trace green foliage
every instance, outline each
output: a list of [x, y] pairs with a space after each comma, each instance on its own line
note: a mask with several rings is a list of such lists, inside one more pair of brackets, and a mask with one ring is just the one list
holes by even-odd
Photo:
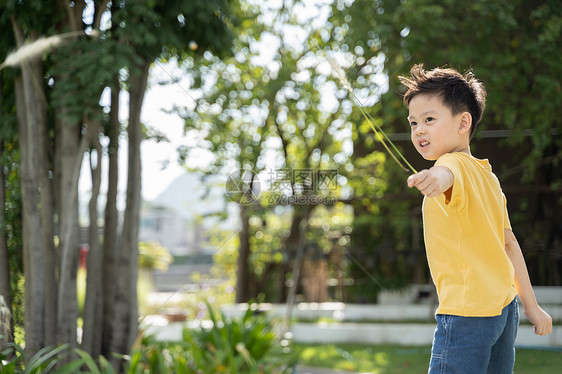
[[14, 343], [8, 343], [0, 353], [0, 368], [2, 372], [13, 373], [36, 374], [47, 372], [53, 368], [64, 353], [64, 351], [68, 351], [68, 345], [63, 345], [56, 347], [46, 347], [37, 352], [31, 359], [25, 361], [24, 349], [20, 346]]
[[[59, 374], [87, 373], [100, 374], [116, 374], [116, 372], [105, 358], [100, 356], [98, 361], [94, 360], [87, 352], [76, 348], [71, 350], [68, 344], [61, 345], [53, 347], [45, 347], [36, 353], [31, 359], [27, 360], [25, 356], [25, 351], [19, 344], [11, 343], [6, 345], [0, 353], [0, 372], [10, 374], [39, 374], [51, 372]], [[66, 364], [60, 363], [72, 354], [76, 357], [71, 359]]]
[[189, 374], [208, 373], [223, 373], [236, 374], [240, 373], [257, 374], [273, 374], [292, 373], [292, 368], [295, 362], [295, 357], [290, 348], [287, 341], [280, 341], [274, 333], [272, 324], [267, 320], [267, 316], [257, 314], [254, 308], [249, 309], [241, 319], [237, 320], [227, 319], [224, 315], [218, 316], [209, 304], [207, 306], [213, 326], [207, 328], [184, 328], [182, 341], [178, 342], [158, 342], [149, 336], [142, 339], [141, 346], [131, 354], [127, 369], [128, 373], [183, 373]]
[[[15, 98], [14, 72], [6, 69], [0, 71], [0, 107], [2, 111], [0, 114], [1, 121], [0, 122], [0, 138], [10, 140], [10, 142], [8, 146], [9, 150], [13, 150], [14, 146], [13, 142], [17, 137], [17, 128], [18, 130], [16, 113]], [[7, 48], [10, 44], [0, 44], [0, 46], [6, 48], [6, 53], [0, 52], [0, 56], [3, 56], [7, 54]]]
[[[562, 11], [553, 1], [528, 2], [503, 0], [490, 2], [481, 0], [460, 4], [456, 1], [411, 0], [402, 2], [385, 2], [358, 0], [348, 7], [338, 4], [331, 21], [337, 30], [342, 30], [339, 43], [354, 51], [381, 51], [384, 55], [384, 67], [389, 75], [390, 90], [382, 99], [385, 103], [383, 116], [385, 124], [394, 123], [405, 113], [399, 104], [401, 99], [392, 88], [398, 85], [396, 75], [407, 73], [412, 64], [422, 62], [429, 68], [448, 65], [463, 71], [473, 67], [475, 75], [485, 83], [489, 93], [487, 111], [481, 124], [480, 129], [512, 129], [508, 142], [513, 145], [519, 145], [531, 140], [533, 144], [531, 153], [524, 158], [526, 179], [534, 174], [538, 162], [554, 143], [560, 148], [560, 137], [549, 137], [551, 129], [556, 127], [557, 110], [562, 104], [560, 81], [552, 78], [562, 74], [562, 67], [558, 62], [558, 52], [560, 48]], [[366, 77], [359, 54], [355, 53], [357, 61], [354, 78]], [[525, 133], [525, 128], [533, 131], [529, 140]], [[368, 61], [370, 55], [366, 54], [362, 58]]]
[[195, 374], [199, 370], [222, 373], [269, 373], [274, 374], [291, 373], [295, 358], [292, 354], [287, 341], [279, 341], [274, 332], [272, 324], [267, 320], [267, 316], [258, 314], [254, 305], [249, 308], [241, 320], [231, 320], [222, 315], [218, 317], [209, 305], [209, 315], [213, 324], [209, 329], [202, 328], [195, 330], [184, 329], [183, 340], [188, 353], [187, 365]]
[[[261, 191], [258, 202], [242, 207], [249, 218], [248, 239], [250, 250], [249, 260], [254, 296], [277, 301], [285, 298], [285, 281], [295, 254], [296, 229], [321, 203], [283, 204], [280, 199], [286, 197], [330, 196], [336, 199], [344, 194], [346, 168], [352, 168], [349, 162], [351, 151], [351, 124], [347, 120], [349, 101], [345, 100], [345, 90], [338, 88], [326, 65], [325, 42], [315, 37], [321, 27], [310, 19], [301, 19], [299, 12], [305, 4], [297, 1], [294, 7], [277, 6], [271, 3], [245, 3], [241, 5], [242, 19], [234, 45], [234, 57], [220, 59], [210, 53], [204, 55], [203, 64], [194, 71], [192, 61], [185, 61], [195, 86], [203, 94], [194, 108], [179, 109], [186, 120], [185, 130], [201, 135], [203, 141], [181, 149], [180, 159], [189, 161], [190, 153], [203, 148], [213, 153], [209, 163], [202, 168], [206, 173], [225, 176], [238, 169], [247, 170], [259, 175]], [[323, 170], [336, 170], [339, 174], [334, 190], [329, 190], [315, 179], [308, 189], [303, 187], [303, 183], [292, 176], [302, 169], [315, 172]], [[329, 232], [317, 230], [308, 240], [328, 241]], [[297, 43], [289, 36], [297, 32], [304, 38], [302, 43]], [[283, 180], [277, 178], [277, 174], [287, 173]], [[263, 51], [270, 46], [271, 56]], [[323, 245], [322, 252], [330, 246]]]
[[[558, 118], [562, 101], [560, 79], [551, 79], [562, 74], [559, 58], [562, 10], [554, 1], [531, 2], [502, 0], [493, 2], [481, 0], [462, 3], [452, 0], [434, 0], [382, 1], [357, 0], [352, 2], [335, 1], [326, 32], [319, 36], [334, 49], [344, 52], [352, 63], [347, 73], [355, 92], [376, 87], [380, 98], [376, 105], [366, 105], [369, 112], [382, 126], [386, 133], [407, 134], [409, 130], [405, 119], [407, 111], [402, 104], [402, 91], [396, 76], [407, 74], [412, 64], [423, 62], [427, 68], [450, 66], [462, 71], [472, 68], [476, 76], [486, 84], [488, 95], [487, 108], [472, 145], [476, 151], [491, 144], [482, 145], [479, 138], [485, 130], [509, 130], [509, 137], [495, 142], [493, 151], [474, 155], [490, 159], [500, 180], [515, 186], [540, 183], [552, 190], [540, 197], [520, 194], [510, 195], [507, 191], [512, 222], [521, 236], [536, 238], [527, 247], [537, 247], [537, 240], [542, 243], [530, 257], [543, 262], [535, 279], [558, 281], [557, 273], [539, 253], [548, 253], [556, 244], [560, 235], [554, 207], [562, 203], [558, 187], [562, 178], [557, 166], [562, 156], [562, 136], [551, 136], [558, 127]], [[406, 175], [395, 170], [395, 166], [379, 160], [374, 156], [380, 149], [369, 129], [362, 125], [355, 112], [349, 118], [355, 118], [354, 136], [353, 171], [357, 176], [366, 176], [374, 183], [365, 183], [365, 178], [347, 178], [353, 183], [355, 219], [351, 250], [371, 275], [387, 288], [398, 286], [408, 282], [428, 282], [427, 270], [418, 265], [424, 261], [421, 239], [419, 208], [421, 197], [405, 187]], [[397, 144], [418, 170], [430, 166], [412, 150], [407, 136]], [[371, 291], [379, 292], [380, 288], [368, 280], [363, 270], [354, 269], [356, 285], [364, 284], [356, 294], [364, 296]], [[527, 222], [534, 209], [543, 223], [532, 228]], [[507, 160], [501, 153], [511, 155]]]
[[[59, 11], [59, 7], [55, 6], [54, 1], [32, 0], [23, 2], [18, 0], [4, 0], [2, 6], [5, 10], [0, 13], [0, 24], [10, 25], [10, 17], [13, 16], [22, 24], [27, 25], [29, 31], [33, 31], [42, 34], [52, 34], [58, 22], [60, 22], [64, 16], [64, 13]], [[13, 39], [13, 34], [10, 27], [9, 31], [1, 34], [7, 36], [6, 40]]]
[[[482, 128], [505, 128], [513, 130], [508, 142], [513, 145], [520, 145], [530, 140], [533, 144], [533, 150], [523, 161], [526, 168], [524, 175], [527, 179], [534, 175], [539, 160], [544, 157], [544, 153], [554, 144], [562, 145], [559, 138], [549, 136], [557, 120], [557, 112], [562, 104], [560, 82], [551, 78], [562, 74], [562, 68], [558, 62], [560, 50], [562, 11], [554, 2], [542, 1], [535, 3], [502, 0], [493, 2], [477, 1], [459, 7], [457, 2], [447, 1], [433, 5], [442, 15], [429, 13], [423, 14], [411, 12], [412, 8], [421, 5], [415, 0], [401, 11], [403, 22], [410, 25], [411, 32], [404, 40], [407, 49], [411, 50], [412, 61], [425, 61], [430, 67], [446, 63], [464, 69], [473, 66], [476, 75], [488, 86], [488, 111], [485, 115]], [[425, 34], [427, 20], [450, 19], [445, 23], [451, 31], [437, 34]], [[430, 56], [424, 50], [429, 44], [442, 46]], [[532, 135], [529, 140], [523, 129], [532, 129]]]
[[[387, 373], [393, 372], [414, 373], [426, 370], [431, 349], [424, 347], [371, 346], [326, 344], [320, 345], [299, 345], [290, 347], [294, 350], [293, 357], [298, 357], [299, 364], [307, 366], [366, 372]], [[143, 339], [141, 348], [133, 352], [128, 359], [129, 364], [124, 372], [129, 374], [154, 373], [164, 374], [221, 373], [291, 373], [293, 370], [279, 371], [275, 369], [287, 365], [293, 365], [294, 361], [278, 360], [281, 364], [273, 367], [264, 365], [256, 371], [230, 371], [230, 367], [220, 367], [214, 371], [209, 371], [213, 366], [194, 368], [189, 365], [190, 352], [186, 351], [185, 343], [173, 343], [157, 342], [148, 337]], [[24, 358], [24, 349], [17, 345], [11, 344], [0, 350], [0, 372], [10, 374], [38, 374], [48, 372], [62, 374], [83, 372], [99, 374], [115, 374], [116, 372], [104, 357], [100, 357], [98, 362], [81, 349], [74, 349], [75, 358], [65, 364], [54, 369], [61, 359], [57, 354], [70, 352], [67, 346], [49, 347], [42, 350], [27, 362]], [[559, 367], [562, 361], [561, 352], [518, 349], [515, 365], [515, 371], [522, 374], [551, 373]]]
[[2, 169], [4, 184], [5, 202], [1, 209], [2, 218], [0, 229], [0, 234], [7, 246], [10, 275], [12, 306], [14, 326], [23, 326], [23, 283], [19, 281], [23, 273], [22, 234], [23, 232], [21, 215], [22, 209], [21, 189], [19, 177], [19, 161], [20, 155], [18, 147], [17, 125], [15, 107], [14, 71], [2, 70], [0, 74], [0, 162]]
[[235, 1], [219, 0], [203, 0], [189, 1], [175, 0], [163, 2], [148, 0], [129, 0], [116, 3], [112, 20], [115, 25], [114, 32], [117, 39], [124, 41], [126, 45], [132, 46], [141, 57], [149, 62], [161, 57], [167, 59], [177, 55], [181, 59], [194, 54], [194, 50], [201, 49], [201, 51], [212, 50], [224, 55], [229, 50], [233, 36], [231, 26], [234, 21], [229, 7], [235, 6]]
[[236, 269], [236, 264], [237, 252], [239, 244], [239, 236], [233, 235], [231, 231], [222, 230], [216, 227], [209, 231], [207, 246], [212, 248], [216, 248], [220, 249], [216, 251], [213, 256], [213, 263], [216, 265], [213, 271], [215, 277], [225, 276], [231, 279], [235, 279]]
[[139, 242], [138, 246], [139, 254], [139, 266], [147, 268], [158, 269], [164, 271], [168, 269], [168, 267], [173, 260], [173, 258], [167, 249], [158, 243], [159, 242]]
[[[295, 357], [287, 341], [278, 339], [274, 332], [272, 324], [265, 315], [258, 315], [254, 304], [240, 320], [230, 320], [223, 316], [218, 317], [209, 304], [207, 305], [213, 326], [208, 329], [204, 328], [190, 330], [186, 328], [183, 333], [183, 340], [178, 343], [156, 341], [151, 337], [144, 337], [139, 347], [135, 348], [127, 359], [125, 374], [145, 373], [176, 374], [180, 373], [194, 374], [211, 372], [216, 373], [280, 374], [291, 373], [295, 362]], [[114, 370], [105, 358], [101, 356], [96, 360], [87, 353], [79, 349], [70, 350], [68, 344], [55, 347], [45, 347], [28, 360], [22, 346], [9, 342], [0, 353], [0, 369], [1, 373], [34, 374], [53, 372], [60, 374], [82, 372], [106, 374], [114, 374]], [[63, 365], [59, 363], [67, 358], [72, 355], [71, 360]]]
[[[229, 7], [238, 5], [235, 1], [220, 0], [174, 1], [135, 0], [63, 2], [31, 0], [22, 1], [8, 0], [0, 4], [0, 33], [4, 36], [0, 42], [0, 61], [16, 48], [13, 25], [22, 30], [25, 42], [78, 30], [87, 32], [99, 27], [100, 37], [81, 36], [65, 39], [67, 43], [49, 51], [42, 56], [41, 78], [33, 82], [42, 93], [47, 105], [47, 152], [49, 159], [49, 172], [56, 190], [59, 171], [54, 159], [62, 143], [57, 139], [58, 131], [54, 122], [76, 125], [76, 144], [85, 137], [84, 124], [99, 122], [105, 128], [109, 121], [108, 114], [112, 111], [108, 104], [102, 109], [100, 102], [103, 91], [120, 83], [126, 90], [128, 77], [136, 66], [149, 66], [156, 58], [168, 59], [174, 57], [182, 60], [212, 50], [218, 55], [228, 54], [232, 41], [231, 27], [234, 21]], [[21, 189], [19, 183], [19, 154], [17, 136], [15, 81], [21, 74], [21, 69], [9, 67], [0, 71], [0, 134], [3, 170], [6, 176], [6, 203], [3, 207], [3, 229], [8, 241], [15, 323], [17, 327], [23, 325], [22, 269]], [[152, 254], [141, 260], [152, 266], [165, 267], [168, 261], [165, 254]], [[146, 134], [161, 139], [157, 131], [150, 131]], [[94, 24], [94, 20], [99, 20], [102, 13], [101, 25]], [[84, 155], [78, 155], [78, 165]]]
[[[104, 117], [98, 100], [91, 99], [100, 97], [105, 87], [113, 87], [115, 77], [119, 75], [120, 70], [128, 66], [135, 53], [132, 49], [111, 38], [103, 39], [81, 38], [60, 48], [50, 60], [52, 62], [51, 67], [48, 71], [47, 82], [49, 82], [50, 104], [53, 108], [68, 108], [65, 114], [71, 123], [79, 123], [84, 118], [98, 121], [103, 123]], [[92, 61], [96, 61], [95, 65]]]

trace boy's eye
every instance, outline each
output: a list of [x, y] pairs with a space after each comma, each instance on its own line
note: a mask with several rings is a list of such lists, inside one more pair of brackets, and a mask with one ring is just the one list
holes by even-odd
[[417, 123], [415, 122], [410, 122], [410, 126], [413, 127], [417, 125]]
[[426, 120], [426, 122], [429, 122], [434, 120], [434, 118], [432, 117], [428, 117]]

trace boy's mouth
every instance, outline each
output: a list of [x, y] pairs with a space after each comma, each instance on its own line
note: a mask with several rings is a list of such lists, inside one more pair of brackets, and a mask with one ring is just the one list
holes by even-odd
[[426, 149], [429, 145], [430, 143], [427, 141], [423, 140], [418, 143], [419, 144], [419, 148], [423, 150], [424, 149]]

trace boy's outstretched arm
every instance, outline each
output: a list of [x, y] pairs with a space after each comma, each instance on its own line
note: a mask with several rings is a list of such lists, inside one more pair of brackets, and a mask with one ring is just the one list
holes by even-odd
[[504, 229], [505, 237], [505, 242], [506, 252], [512, 263], [515, 271], [515, 288], [522, 303], [525, 315], [534, 326], [534, 332], [538, 335], [546, 335], [551, 333], [552, 329], [552, 319], [550, 315], [540, 308], [536, 300], [531, 284], [524, 258], [521, 249], [515, 236], [511, 229]]
[[422, 194], [428, 197], [435, 197], [448, 190], [453, 185], [454, 177], [452, 172], [447, 168], [443, 166], [434, 166], [429, 169], [423, 170], [409, 177], [407, 181], [409, 187], [415, 187], [419, 189]]

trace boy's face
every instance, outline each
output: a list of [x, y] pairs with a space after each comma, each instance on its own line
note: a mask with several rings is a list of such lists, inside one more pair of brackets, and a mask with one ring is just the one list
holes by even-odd
[[436, 160], [445, 153], [458, 152], [469, 152], [468, 148], [469, 140], [466, 127], [466, 118], [467, 112], [461, 113], [454, 115], [449, 107], [445, 105], [440, 97], [436, 94], [418, 94], [411, 99], [409, 106], [409, 114], [408, 118], [411, 128], [411, 140], [417, 151], [427, 160]]

